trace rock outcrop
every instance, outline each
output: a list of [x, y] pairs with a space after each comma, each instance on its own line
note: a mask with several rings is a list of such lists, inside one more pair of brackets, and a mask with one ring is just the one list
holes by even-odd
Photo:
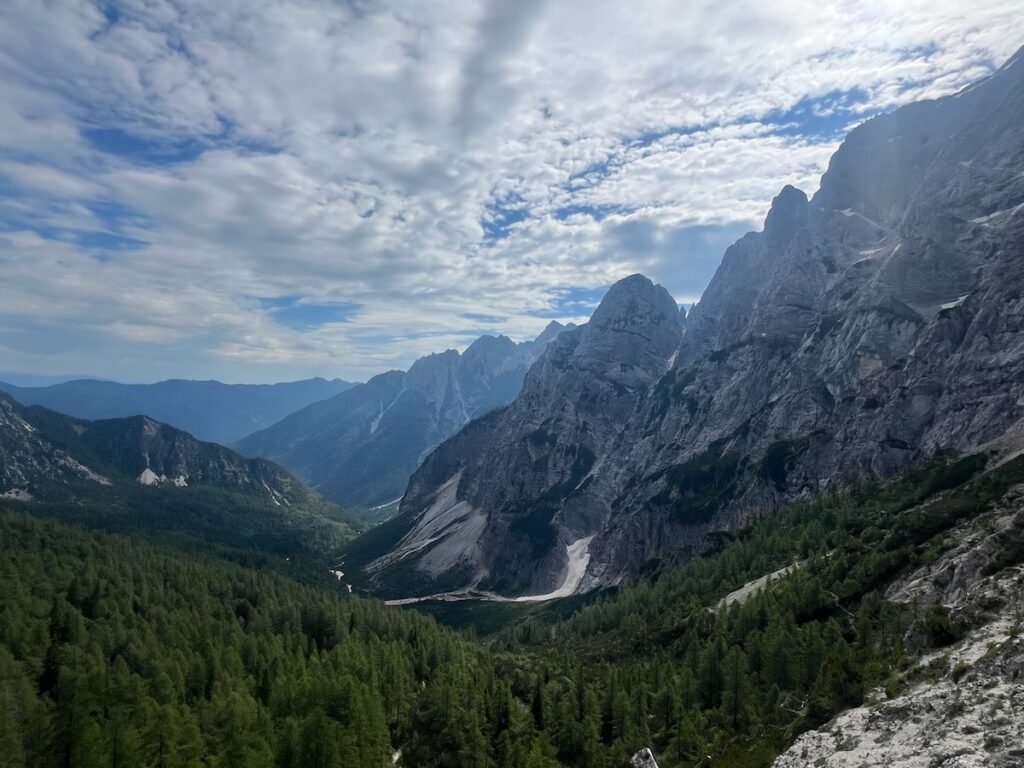
[[649, 748], [644, 748], [632, 756], [629, 764], [631, 768], [659, 768], [653, 754]]
[[560, 336], [534, 364], [517, 399], [506, 408], [470, 424], [429, 456], [410, 481], [387, 553], [367, 565], [372, 584], [385, 594], [430, 594], [440, 585], [521, 594], [545, 593], [563, 583], [570, 566], [568, 547], [586, 540], [587, 567], [579, 589], [612, 584], [643, 568], [685, 560], [706, 548], [719, 531], [732, 529], [788, 500], [872, 478], [885, 478], [940, 451], [972, 452], [1024, 419], [1024, 131], [1024, 55], [1019, 54], [991, 77], [951, 97], [911, 105], [863, 123], [839, 147], [813, 199], [788, 186], [772, 201], [762, 232], [748, 234], [730, 247], [703, 297], [682, 322], [669, 295], [638, 275], [614, 285], [588, 325]]
[[6, 395], [0, 394], [0, 498], [10, 498], [20, 500], [33, 500], [36, 484], [41, 480], [50, 483], [66, 484], [93, 483], [99, 485], [110, 485], [110, 480], [82, 463], [66, 451], [51, 444], [26, 417], [20, 405]]

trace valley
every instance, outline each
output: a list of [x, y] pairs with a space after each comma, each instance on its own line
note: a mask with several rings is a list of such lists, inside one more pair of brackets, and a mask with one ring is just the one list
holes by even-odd
[[[405, 6], [272, 0], [251, 7], [83, 2], [0, 8], [0, 76], [12, 128], [0, 133], [0, 352], [19, 383], [0, 382], [0, 768], [1020, 768], [1024, 749], [1024, 47], [1008, 56], [1017, 8], [930, 8], [766, 7], [616, 9], [545, 3]], [[188, 376], [144, 384], [56, 375], [72, 369], [150, 382], [179, 365]]]

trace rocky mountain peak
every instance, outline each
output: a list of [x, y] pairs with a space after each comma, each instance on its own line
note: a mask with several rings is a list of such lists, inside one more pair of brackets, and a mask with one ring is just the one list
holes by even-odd
[[595, 311], [588, 325], [592, 329], [619, 330], [642, 327], [646, 325], [673, 325], [679, 323], [678, 308], [668, 291], [641, 274], [634, 274], [619, 281], [611, 286]]
[[773, 200], [764, 224], [764, 235], [769, 245], [783, 245], [791, 240], [797, 231], [808, 222], [809, 202], [805, 193], [791, 185], [786, 185]]
[[545, 345], [561, 333], [567, 326], [557, 321], [552, 320], [536, 338], [534, 343], [538, 344]]
[[268, 429], [251, 436], [239, 444], [243, 451], [279, 461], [326, 495], [348, 505], [377, 506], [401, 497], [408, 479], [427, 453], [466, 423], [510, 402], [521, 391], [525, 372], [552, 339], [565, 329], [560, 323], [551, 322], [538, 339], [517, 344], [506, 336], [486, 335], [476, 339], [462, 354], [452, 349], [418, 359], [407, 372], [395, 371], [377, 376], [333, 398], [309, 405]]
[[499, 375], [516, 366], [518, 362], [518, 345], [504, 335], [497, 336], [485, 335], [473, 342], [462, 355], [459, 365], [460, 381], [465, 385], [472, 386], [471, 380], [479, 384]]
[[633, 275], [613, 284], [588, 323], [583, 327], [579, 343], [572, 354], [581, 367], [597, 371], [610, 380], [629, 385], [636, 384], [637, 374], [643, 380], [661, 373], [667, 360], [678, 348], [682, 335], [682, 324], [678, 306], [666, 289], [641, 275]]
[[502, 335], [483, 335], [470, 344], [463, 353], [463, 357], [470, 357], [476, 354], [499, 353], [512, 353], [516, 346], [514, 342], [506, 336]]

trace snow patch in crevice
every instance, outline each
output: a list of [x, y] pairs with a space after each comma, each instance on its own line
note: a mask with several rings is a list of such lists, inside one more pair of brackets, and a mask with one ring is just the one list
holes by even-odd
[[265, 481], [261, 481], [261, 483], [270, 496], [272, 502], [277, 506], [281, 506], [281, 502], [278, 498], [279, 494], [269, 487]]
[[1005, 215], [1009, 218], [1013, 216], [1018, 212], [1024, 209], [1024, 202], [1011, 208], [999, 210], [987, 215], [970, 219], [970, 223], [979, 224], [986, 226], [990, 226], [992, 221]]
[[967, 299], [970, 294], [965, 294], [954, 300], [941, 304], [940, 306], [942, 310], [947, 310], [955, 308], [960, 306]]
[[385, 412], [382, 400], [379, 404], [379, 411], [376, 417], [371, 422], [369, 431], [372, 436], [377, 430]]
[[553, 591], [544, 594], [507, 597], [491, 592], [481, 591], [472, 586], [459, 590], [434, 594], [420, 597], [400, 598], [385, 601], [386, 605], [395, 606], [410, 605], [427, 601], [453, 602], [471, 600], [487, 602], [516, 602], [520, 603], [541, 602], [568, 597], [576, 593], [582, 582], [590, 560], [589, 547], [593, 535], [574, 541], [566, 547], [568, 562], [566, 572], [561, 585]]
[[665, 369], [665, 373], [670, 372], [676, 362], [678, 357], [679, 351], [677, 348], [672, 354], [668, 360]]
[[405, 383], [389, 404], [385, 408], [382, 399], [379, 404], [379, 413], [373, 420], [370, 425], [370, 434], [375, 434], [383, 418], [399, 400], [406, 390]]
[[513, 602], [539, 602], [571, 596], [579, 588], [590, 560], [589, 547], [593, 534], [569, 544], [566, 549], [568, 561], [566, 573], [562, 583], [558, 588], [547, 594], [522, 596], [514, 598]]

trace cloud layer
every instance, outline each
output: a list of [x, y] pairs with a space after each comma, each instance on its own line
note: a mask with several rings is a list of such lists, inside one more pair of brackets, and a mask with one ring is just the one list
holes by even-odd
[[965, 5], [951, 0], [606, 3], [587, 0], [380, 2], [317, 0], [126, 0], [118, 2], [11, 0], [0, 9], [0, 368], [44, 373], [82, 371], [134, 381], [179, 376], [265, 381], [319, 374], [362, 378], [489, 332], [531, 337], [552, 317], [584, 317], [605, 286], [634, 270], [651, 274], [685, 303], [699, 297], [727, 244], [762, 220], [769, 199], [787, 182], [811, 192], [844, 130], [866, 117], [909, 101], [949, 93], [988, 73], [1024, 42], [1017, 0]]

